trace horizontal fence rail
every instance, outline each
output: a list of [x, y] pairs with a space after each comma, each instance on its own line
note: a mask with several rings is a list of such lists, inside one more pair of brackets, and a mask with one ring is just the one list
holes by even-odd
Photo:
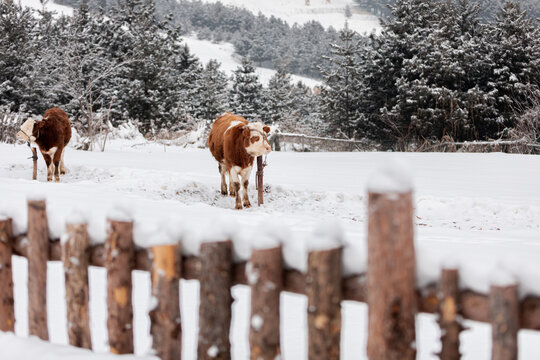
[[306, 295], [308, 299], [308, 355], [310, 359], [340, 359], [341, 301], [349, 300], [367, 303], [369, 311], [367, 353], [371, 359], [415, 359], [415, 315], [419, 312], [438, 314], [438, 322], [441, 329], [441, 359], [459, 359], [459, 334], [463, 329], [462, 318], [489, 323], [492, 327], [492, 359], [515, 359], [518, 351], [517, 336], [519, 329], [540, 330], [540, 297], [529, 296], [520, 301], [518, 297], [518, 284], [492, 285], [488, 294], [459, 289], [459, 275], [457, 269], [442, 269], [440, 282], [421, 287], [416, 286], [415, 269], [412, 192], [382, 194], [370, 192], [368, 208], [368, 273], [348, 276], [342, 274], [342, 254], [346, 249], [339, 247], [309, 251], [306, 273], [284, 268], [282, 248], [254, 249], [249, 261], [237, 263], [232, 262], [232, 241], [202, 243], [199, 256], [182, 256], [182, 244], [155, 246], [147, 249], [135, 248], [133, 240], [133, 221], [108, 220], [107, 237], [105, 244], [89, 245], [87, 224], [67, 224], [62, 241], [48, 238], [46, 201], [32, 200], [28, 202], [28, 233], [13, 236], [11, 219], [0, 219], [0, 331], [13, 331], [15, 321], [11, 255], [28, 257], [29, 333], [48, 340], [46, 302], [46, 261], [64, 261], [69, 343], [75, 346], [91, 348], [88, 309], [88, 266], [106, 267], [107, 271], [107, 323], [110, 351], [117, 354], [134, 353], [131, 270], [149, 271], [151, 275], [152, 304], [149, 313], [154, 351], [162, 359], [179, 359], [181, 355], [182, 322], [179, 304], [180, 294], [179, 279], [198, 280], [200, 284], [198, 359], [230, 359], [231, 287], [237, 284], [251, 286], [251, 312], [249, 338], [251, 359], [274, 359], [280, 355], [279, 295], [283, 291]]

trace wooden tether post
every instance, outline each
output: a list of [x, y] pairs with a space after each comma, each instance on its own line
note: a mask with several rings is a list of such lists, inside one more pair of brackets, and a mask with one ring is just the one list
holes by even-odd
[[32, 149], [33, 157], [32, 155], [33, 163], [33, 180], [36, 180], [37, 178], [37, 162], [38, 158], [37, 154], [37, 150], [34, 146]]
[[49, 252], [49, 242], [48, 229], [45, 200], [28, 200], [28, 230], [27, 234], [28, 242], [28, 308], [29, 334], [36, 336], [43, 340], [48, 340], [47, 313], [47, 299], [46, 292], [47, 270], [47, 264]]
[[263, 176], [264, 172], [263, 157], [258, 155], [257, 160], [257, 169], [256, 176], [257, 174], [257, 179], [256, 183], [258, 192], [258, 206], [261, 206], [264, 202], [264, 195]]
[[0, 331], [9, 332], [7, 331], [13, 332], [14, 330], [15, 319], [14, 312], [14, 295], [13, 290], [12, 267], [11, 256], [12, 258], [12, 226], [11, 219], [0, 220], [0, 304]]
[[520, 327], [519, 318], [519, 306], [518, 285], [500, 286], [491, 285], [490, 289], [489, 298], [489, 316], [492, 328], [492, 360], [518, 360], [518, 331]]
[[456, 269], [443, 269], [439, 286], [439, 317], [438, 321], [441, 329], [441, 351], [439, 355], [441, 360], [460, 360], [459, 344], [460, 346], [459, 336], [463, 328], [458, 319], [459, 307], [460, 301], [459, 297], [458, 272]]

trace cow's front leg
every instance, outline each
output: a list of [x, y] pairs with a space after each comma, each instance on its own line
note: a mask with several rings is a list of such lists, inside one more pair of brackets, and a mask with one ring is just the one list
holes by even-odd
[[232, 195], [232, 191], [234, 191], [235, 201], [235, 209], [243, 209], [242, 204], [240, 196], [240, 181], [239, 176], [240, 168], [236, 166], [233, 166], [230, 170], [229, 172], [230, 176], [230, 187], [232, 187], [231, 195]]
[[241, 171], [243, 190], [242, 194], [243, 202], [244, 207], [248, 208], [252, 206], [251, 205], [249, 199], [248, 188], [249, 180], [252, 168], [253, 167], [249, 166]]
[[47, 181], [52, 181], [53, 171], [54, 166], [52, 160], [51, 156], [47, 153], [46, 152], [42, 152], [42, 155], [45, 161], [47, 168]]
[[62, 151], [61, 151], [60, 168], [60, 174], [65, 175], [66, 173], [66, 169], [64, 163], [64, 155], [65, 149], [64, 147]]
[[218, 169], [220, 173], [221, 177], [221, 195], [222, 195], [226, 196], [228, 193], [227, 189], [226, 176], [226, 171], [227, 173], [226, 167], [224, 163], [219, 163], [218, 165]]

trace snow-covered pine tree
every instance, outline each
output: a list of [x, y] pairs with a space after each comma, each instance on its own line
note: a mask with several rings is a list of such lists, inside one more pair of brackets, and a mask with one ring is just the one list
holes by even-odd
[[201, 87], [202, 87], [200, 95], [201, 101], [197, 117], [209, 121], [214, 119], [228, 109], [228, 79], [226, 74], [220, 70], [220, 63], [213, 59], [206, 64], [206, 65], [202, 73], [201, 82]]
[[232, 88], [229, 94], [229, 103], [233, 112], [246, 118], [252, 120], [261, 116], [261, 112], [263, 108], [262, 97], [262, 86], [256, 73], [252, 63], [247, 57], [243, 57], [240, 66], [235, 70], [232, 79]]
[[324, 85], [321, 92], [320, 99], [320, 114], [323, 121], [327, 122], [329, 126], [329, 130], [333, 132], [342, 132], [349, 138], [357, 137], [356, 131], [362, 118], [359, 103], [360, 94], [358, 90], [360, 86], [361, 79], [359, 75], [359, 62], [358, 55], [361, 49], [360, 40], [358, 34], [346, 26], [340, 33], [340, 43], [331, 45], [332, 49], [331, 51], [332, 55], [326, 59], [332, 64], [329, 69], [321, 69], [324, 80]]
[[490, 26], [488, 39], [491, 46], [490, 57], [494, 63], [493, 73], [490, 85], [492, 91], [496, 93], [498, 110], [500, 115], [499, 126], [500, 131], [507, 127], [513, 126], [520, 109], [527, 108], [530, 103], [530, 94], [540, 89], [540, 29], [521, 9], [519, 2], [507, 1], [496, 16], [496, 21]]
[[276, 123], [287, 117], [292, 118], [294, 105], [296, 100], [293, 96], [293, 86], [290, 75], [286, 70], [284, 66], [280, 66], [277, 71], [270, 79], [267, 87], [264, 92], [265, 102], [263, 120]]

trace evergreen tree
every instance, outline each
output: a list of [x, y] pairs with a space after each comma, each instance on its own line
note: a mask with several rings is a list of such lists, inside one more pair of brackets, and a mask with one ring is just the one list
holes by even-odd
[[279, 67], [277, 72], [270, 78], [267, 89], [265, 89], [265, 96], [266, 102], [263, 120], [275, 123], [280, 121], [287, 117], [292, 117], [292, 113], [294, 106], [295, 100], [299, 100], [293, 97], [293, 85], [289, 74], [284, 67]]
[[241, 64], [234, 72], [232, 79], [232, 88], [229, 95], [229, 103], [233, 112], [246, 118], [252, 120], [260, 116], [263, 105], [261, 100], [262, 96], [262, 86], [256, 73], [252, 62], [245, 56], [242, 60]]
[[225, 73], [220, 70], [220, 64], [215, 60], [210, 60], [206, 65], [202, 74], [201, 83], [202, 87], [201, 96], [201, 100], [198, 117], [207, 120], [213, 120], [228, 109], [228, 96], [227, 98], [228, 79]]
[[340, 36], [341, 44], [332, 44], [332, 57], [327, 58], [332, 65], [329, 70], [321, 70], [324, 80], [324, 86], [321, 93], [321, 118], [328, 123], [330, 127], [330, 131], [342, 131], [347, 137], [352, 138], [356, 136], [356, 131], [360, 124], [361, 118], [361, 113], [359, 109], [359, 98], [360, 94], [358, 91], [361, 80], [358, 69], [359, 69], [358, 55], [361, 47], [360, 42], [356, 33], [347, 27], [340, 32]]

